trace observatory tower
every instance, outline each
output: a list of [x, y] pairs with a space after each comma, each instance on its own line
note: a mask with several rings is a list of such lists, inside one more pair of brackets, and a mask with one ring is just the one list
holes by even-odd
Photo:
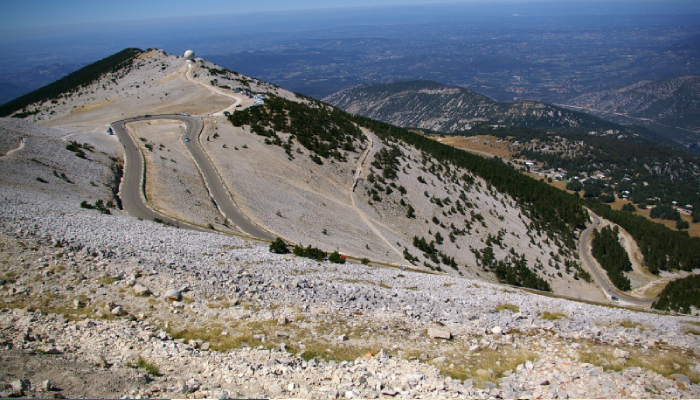
[[188, 64], [194, 62], [195, 56], [194, 52], [192, 50], [188, 50], [184, 53], [184, 57], [186, 61], [187, 59]]

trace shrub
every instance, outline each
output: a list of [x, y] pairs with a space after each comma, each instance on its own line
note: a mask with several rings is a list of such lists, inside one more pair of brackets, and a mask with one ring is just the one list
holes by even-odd
[[137, 363], [137, 367], [146, 371], [149, 375], [154, 376], [160, 376], [159, 370], [157, 366], [156, 365], [141, 357], [139, 357]]
[[290, 251], [287, 246], [285, 242], [279, 237], [278, 237], [271, 243], [269, 248], [270, 252], [277, 254], [286, 254], [290, 253]]
[[323, 251], [317, 248], [311, 247], [310, 245], [305, 248], [302, 246], [296, 245], [293, 250], [293, 254], [296, 256], [308, 258], [313, 259], [320, 262], [325, 258], [327, 254]]
[[407, 218], [415, 218], [415, 211], [413, 207], [409, 204], [408, 204], [407, 208], [407, 212], [406, 214]]
[[343, 264], [347, 261], [346, 260], [345, 256], [340, 255], [336, 250], [335, 252], [331, 253], [329, 257], [328, 258], [329, 261], [333, 263]]

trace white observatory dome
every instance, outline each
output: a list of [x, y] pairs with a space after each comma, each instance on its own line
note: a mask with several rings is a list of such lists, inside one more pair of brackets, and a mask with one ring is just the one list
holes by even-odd
[[187, 50], [184, 54], [184, 58], [187, 60], [194, 60], [195, 56], [194, 52], [191, 50]]

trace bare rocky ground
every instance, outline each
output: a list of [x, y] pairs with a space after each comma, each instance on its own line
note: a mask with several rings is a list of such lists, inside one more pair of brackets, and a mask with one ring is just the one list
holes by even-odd
[[114, 208], [107, 214], [80, 207], [80, 202], [111, 199], [114, 159], [96, 149], [85, 151], [85, 160], [65, 148], [63, 137], [72, 131], [49, 129], [19, 120], [1, 120], [1, 127], [25, 138], [25, 147], [0, 160], [0, 237], [0, 358], [0, 383], [5, 385], [2, 396], [35, 397], [165, 397], [440, 398], [700, 397], [699, 374], [700, 320], [575, 302], [465, 278], [351, 264], [340, 265], [269, 253], [267, 247], [224, 235], [186, 231], [134, 219]]
[[184, 146], [181, 139], [185, 130], [184, 123], [164, 120], [135, 122], [127, 125], [127, 129], [145, 156], [146, 168], [146, 197], [151, 205], [156, 209], [181, 221], [204, 227], [211, 225], [214, 229], [224, 232], [233, 232], [233, 230], [223, 225], [223, 219], [211, 198], [197, 166]]

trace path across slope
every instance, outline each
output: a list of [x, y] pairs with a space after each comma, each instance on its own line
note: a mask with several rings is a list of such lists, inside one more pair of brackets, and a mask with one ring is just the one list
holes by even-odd
[[579, 252], [581, 255], [583, 263], [600, 286], [607, 298], [609, 299], [613, 296], [617, 297], [620, 301], [634, 306], [643, 307], [651, 307], [652, 303], [659, 299], [641, 299], [629, 296], [620, 292], [609, 283], [608, 279], [605, 278], [590, 257], [587, 246], [588, 236], [600, 225], [600, 218], [594, 214], [590, 214], [593, 219], [593, 223], [584, 230], [579, 241]]
[[[179, 221], [164, 216], [155, 212], [146, 204], [146, 200], [143, 195], [144, 183], [143, 157], [139, 149], [125, 129], [125, 124], [136, 121], [165, 119], [181, 121], [186, 124], [186, 131], [183, 138], [183, 143], [193, 158], [200, 171], [212, 198], [223, 215], [245, 233], [253, 237], [262, 239], [273, 240], [274, 236], [253, 223], [240, 212], [228, 191], [221, 181], [217, 172], [201, 147], [199, 137], [203, 127], [203, 122], [197, 118], [180, 115], [159, 115], [155, 116], [145, 116], [116, 122], [112, 125], [124, 147], [127, 164], [120, 192], [124, 209], [131, 215], [151, 220], [157, 217], [174, 225]], [[203, 231], [207, 231], [202, 228], [178, 222], [181, 226], [185, 225], [189, 228]]]

